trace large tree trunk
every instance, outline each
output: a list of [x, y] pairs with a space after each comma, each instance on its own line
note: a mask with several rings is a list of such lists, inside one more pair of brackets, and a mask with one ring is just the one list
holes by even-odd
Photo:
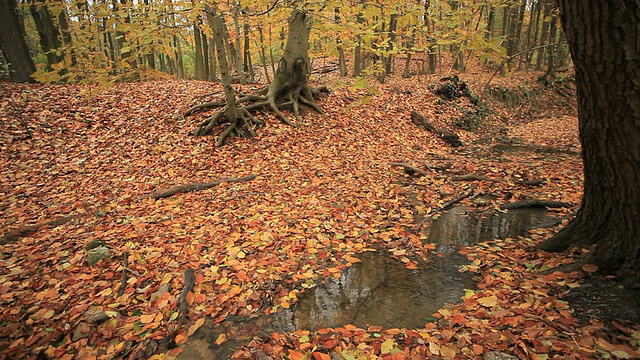
[[560, 14], [575, 66], [578, 97], [579, 127], [584, 165], [584, 193], [581, 206], [574, 220], [552, 238], [538, 246], [540, 249], [557, 251], [581, 244], [596, 244], [585, 260], [605, 272], [616, 271], [623, 283], [636, 286], [640, 285], [640, 174], [640, 80], [640, 28], [640, 0], [631, 1], [619, 0], [606, 2], [586, 0], [559, 0]]
[[20, 20], [17, 10], [17, 6], [14, 0], [0, 0], [0, 21], [3, 25], [3, 29], [0, 32], [0, 47], [9, 67], [9, 75], [11, 80], [17, 82], [29, 82], [33, 81], [31, 76], [35, 71], [35, 67], [26, 44], [24, 28]]

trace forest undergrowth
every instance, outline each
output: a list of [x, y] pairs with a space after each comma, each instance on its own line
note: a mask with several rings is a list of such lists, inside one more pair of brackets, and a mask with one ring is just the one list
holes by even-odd
[[[80, 359], [174, 357], [205, 320], [221, 323], [230, 315], [249, 316], [295, 306], [298, 295], [358, 261], [358, 254], [373, 249], [384, 249], [409, 267], [437, 255], [422, 233], [415, 231], [414, 212], [436, 215], [447, 202], [471, 191], [472, 195], [457, 202], [488, 214], [503, 211], [501, 205], [527, 199], [566, 202], [570, 207], [550, 210], [564, 222], [580, 207], [582, 171], [575, 104], [552, 89], [540, 90], [533, 74], [493, 79], [491, 87], [526, 94], [508, 108], [494, 90], [484, 95], [490, 111], [474, 132], [454, 128], [466, 100], [454, 105], [431, 92], [425, 84], [439, 84], [439, 76], [390, 77], [365, 104], [355, 104], [367, 93], [322, 77], [332, 90], [318, 101], [325, 115], [305, 111], [301, 127], [289, 127], [267, 112], [257, 115], [267, 123], [253, 139], [230, 138], [225, 146], [217, 149], [214, 137], [193, 137], [194, 130], [207, 114], [183, 118], [185, 109], [222, 94], [220, 84], [200, 81], [166, 80], [117, 85], [105, 91], [84, 86], [22, 85], [2, 84], [0, 144], [0, 236], [4, 236], [0, 259], [0, 357]], [[584, 250], [555, 254], [534, 251], [532, 246], [552, 235], [559, 226], [534, 230], [525, 238], [490, 241], [460, 250], [472, 261], [466, 270], [477, 273], [478, 289], [467, 293], [460, 304], [447, 305], [435, 314], [440, 320], [415, 329], [345, 327], [258, 336], [237, 350], [234, 358], [332, 359], [382, 358], [386, 359], [473, 358], [494, 350], [532, 359], [563, 358], [640, 357], [638, 325], [600, 319], [580, 320], [562, 296], [588, 273], [543, 272], [570, 262]], [[414, 110], [435, 124], [457, 133], [465, 145], [453, 149], [430, 132], [416, 128], [409, 117]], [[252, 175], [256, 177], [158, 199], [148, 196], [156, 190]], [[482, 91], [491, 74], [481, 71], [459, 75], [477, 95]], [[111, 255], [94, 266], [87, 265], [88, 244], [106, 245]], [[389, 165], [400, 161], [426, 171], [403, 187], [396, 179], [406, 176], [401, 168]], [[414, 207], [406, 200], [407, 186], [418, 193], [423, 206]], [[183, 294], [186, 268], [194, 269], [194, 288]], [[480, 203], [472, 200], [481, 194], [492, 194], [491, 200]]]

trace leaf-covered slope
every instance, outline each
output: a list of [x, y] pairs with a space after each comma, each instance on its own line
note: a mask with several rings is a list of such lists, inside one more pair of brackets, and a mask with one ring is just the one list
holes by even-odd
[[[412, 232], [414, 210], [405, 198], [406, 187], [397, 181], [406, 175], [388, 162], [406, 162], [417, 166], [448, 169], [416, 180], [424, 206], [416, 210], [425, 214], [470, 189], [470, 183], [451, 180], [454, 176], [474, 173], [491, 179], [476, 182], [476, 193], [497, 193], [498, 199], [482, 206], [488, 209], [516, 199], [535, 198], [567, 201], [576, 209], [580, 194], [580, 157], [563, 153], [496, 152], [489, 136], [464, 133], [468, 146], [454, 151], [429, 133], [416, 129], [408, 117], [412, 109], [435, 121], [446, 123], [458, 114], [449, 108], [436, 106], [437, 98], [417, 83], [398, 84], [413, 94], [385, 89], [368, 104], [349, 107], [361, 95], [345, 89], [333, 91], [322, 103], [326, 116], [308, 114], [305, 126], [293, 129], [271, 118], [255, 139], [232, 139], [227, 147], [215, 148], [213, 138], [197, 138], [190, 135], [200, 119], [183, 120], [181, 113], [208, 94], [221, 92], [217, 84], [189, 81], [164, 81], [119, 85], [103, 93], [76, 86], [8, 86], [14, 99], [27, 99], [25, 107], [5, 96], [1, 100], [2, 125], [0, 234], [73, 214], [72, 220], [56, 227], [43, 225], [36, 233], [2, 245], [0, 284], [0, 353], [13, 358], [38, 354], [66, 358], [110, 357], [144, 353], [153, 339], [182, 342], [188, 333], [177, 313], [185, 268], [195, 269], [195, 287], [187, 298], [189, 312], [183, 322], [210, 315], [217, 323], [230, 314], [245, 315], [260, 311], [269, 313], [293, 304], [300, 291], [358, 261], [355, 254], [371, 247], [407, 250], [399, 259], [411, 267], [414, 260], [427, 257], [431, 247], [420, 234]], [[255, 180], [228, 184], [158, 200], [143, 197], [153, 191], [193, 182], [204, 182], [256, 174]], [[485, 274], [486, 293], [480, 293], [463, 305], [481, 310], [499, 303], [511, 302], [512, 286], [499, 290]], [[107, 244], [113, 257], [91, 267], [86, 265], [88, 243], [98, 239]], [[491, 269], [499, 250], [471, 250], [477, 269]], [[574, 118], [557, 118], [554, 130], [567, 128], [569, 147], [578, 148]], [[525, 316], [526, 321], [541, 321], [538, 306], [568, 310], [554, 302], [536, 303], [534, 298], [526, 297], [534, 317]], [[512, 134], [536, 144], [538, 133], [524, 125]], [[479, 349], [455, 344], [445, 337], [440, 353]], [[545, 254], [528, 261], [538, 270], [544, 262], [560, 263], [559, 257]], [[551, 286], [533, 275], [524, 278], [534, 291]], [[520, 180], [546, 178], [546, 185], [534, 188], [519, 184]], [[486, 328], [499, 319], [487, 313], [491, 321], [478, 320], [465, 326]], [[91, 323], [91, 311], [103, 311], [109, 318], [103, 323]], [[513, 251], [524, 259], [530, 256], [514, 243], [499, 251]], [[523, 269], [506, 264], [501, 279]], [[20, 119], [27, 120], [32, 137], [23, 139], [27, 133]], [[496, 348], [498, 340], [491, 338], [485, 349]], [[127, 274], [124, 290], [121, 282], [123, 270]]]

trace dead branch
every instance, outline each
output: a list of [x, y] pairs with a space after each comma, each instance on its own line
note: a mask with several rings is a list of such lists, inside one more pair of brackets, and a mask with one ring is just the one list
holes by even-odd
[[536, 179], [520, 181], [516, 181], [515, 183], [521, 185], [534, 186], [538, 186], [546, 183], [546, 179], [544, 178], [540, 178], [542, 179]]
[[485, 176], [483, 176], [475, 174], [467, 174], [458, 176], [451, 177], [452, 182], [453, 181], [489, 181], [496, 182], [499, 180], [492, 179]]
[[122, 296], [124, 294], [126, 287], [128, 279], [128, 270], [127, 272], [128, 264], [128, 257], [129, 253], [126, 251], [123, 255], [123, 260], [122, 264], [123, 268], [122, 273], [121, 284], [120, 288], [118, 292], [118, 296]]
[[404, 170], [407, 174], [412, 175], [415, 173], [418, 173], [424, 176], [428, 176], [426, 172], [420, 169], [410, 165], [406, 163], [399, 163], [393, 162], [388, 164], [391, 166], [396, 166], [404, 168]]
[[157, 199], [169, 197], [178, 193], [180, 193], [203, 190], [214, 187], [224, 182], [231, 183], [235, 183], [239, 182], [248, 181], [255, 179], [256, 175], [250, 175], [242, 177], [234, 178], [229, 178], [207, 183], [190, 183], [167, 189], [155, 191], [141, 198], [150, 198]]
[[571, 206], [568, 203], [559, 201], [552, 201], [535, 199], [526, 200], [518, 201], [513, 203], [502, 205], [500, 208], [509, 210], [513, 209], [530, 208], [568, 208]]
[[21, 238], [31, 235], [35, 233], [44, 227], [54, 227], [62, 225], [67, 223], [73, 220], [77, 216], [73, 215], [69, 215], [64, 217], [45, 222], [40, 223], [33, 225], [26, 225], [10, 231], [3, 236], [0, 240], [0, 245], [4, 245], [10, 242], [18, 241]]
[[441, 211], [447, 210], [449, 208], [453, 205], [473, 195], [476, 188], [475, 184], [469, 191], [445, 203], [441, 206], [429, 212], [420, 223], [417, 224], [414, 228], [415, 231], [419, 231], [424, 224], [424, 223], [428, 221], [432, 216]]
[[412, 122], [418, 126], [423, 128], [435, 134], [436, 135], [448, 144], [453, 147], [458, 147], [463, 145], [463, 144], [458, 135], [451, 132], [443, 129], [439, 129], [432, 124], [426, 120], [426, 118], [417, 112], [412, 110], [411, 115]]
[[192, 290], [194, 286], [195, 280], [194, 270], [191, 268], [187, 268], [184, 272], [184, 286], [178, 301], [179, 305], [179, 312], [180, 316], [184, 316], [188, 311], [188, 304], [186, 298], [188, 294]]

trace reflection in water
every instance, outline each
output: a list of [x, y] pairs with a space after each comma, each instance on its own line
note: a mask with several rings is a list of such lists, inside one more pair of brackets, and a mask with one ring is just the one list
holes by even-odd
[[459, 255], [446, 259], [438, 259], [434, 265], [424, 265], [416, 270], [408, 270], [403, 263], [380, 252], [362, 254], [362, 262], [346, 269], [338, 280], [330, 280], [305, 294], [300, 298], [294, 314], [295, 328], [313, 330], [324, 327], [333, 327], [351, 324], [362, 327], [369, 325], [378, 325], [386, 327], [423, 327], [431, 315], [447, 302], [457, 302], [464, 293], [464, 289], [475, 287], [470, 274], [458, 272], [458, 268], [464, 259]]
[[467, 262], [466, 258], [454, 252], [463, 246], [472, 245], [486, 240], [522, 236], [533, 226], [549, 221], [544, 209], [520, 209], [489, 216], [466, 216], [467, 207], [456, 207], [444, 213], [427, 228], [428, 242], [436, 244], [437, 251], [447, 255], [432, 260], [430, 264], [423, 264], [416, 270], [409, 270], [400, 262], [381, 252], [363, 254], [359, 263], [345, 270], [339, 280], [330, 280], [303, 295], [299, 300], [294, 316], [294, 326], [299, 329], [314, 330], [323, 327], [332, 327], [350, 324], [358, 326], [377, 325], [388, 327], [423, 327], [426, 318], [438, 310], [445, 303], [458, 302], [466, 289], [475, 287], [471, 274], [459, 272], [459, 267]]
[[455, 207], [443, 213], [438, 219], [433, 221], [431, 225], [425, 228], [429, 241], [436, 244], [437, 251], [441, 253], [455, 251], [464, 246], [470, 246], [486, 240], [511, 238], [526, 235], [529, 229], [536, 225], [548, 222], [551, 218], [546, 215], [546, 209], [517, 209], [511, 210], [506, 213], [499, 213], [485, 216], [467, 215], [469, 208], [463, 207]]

